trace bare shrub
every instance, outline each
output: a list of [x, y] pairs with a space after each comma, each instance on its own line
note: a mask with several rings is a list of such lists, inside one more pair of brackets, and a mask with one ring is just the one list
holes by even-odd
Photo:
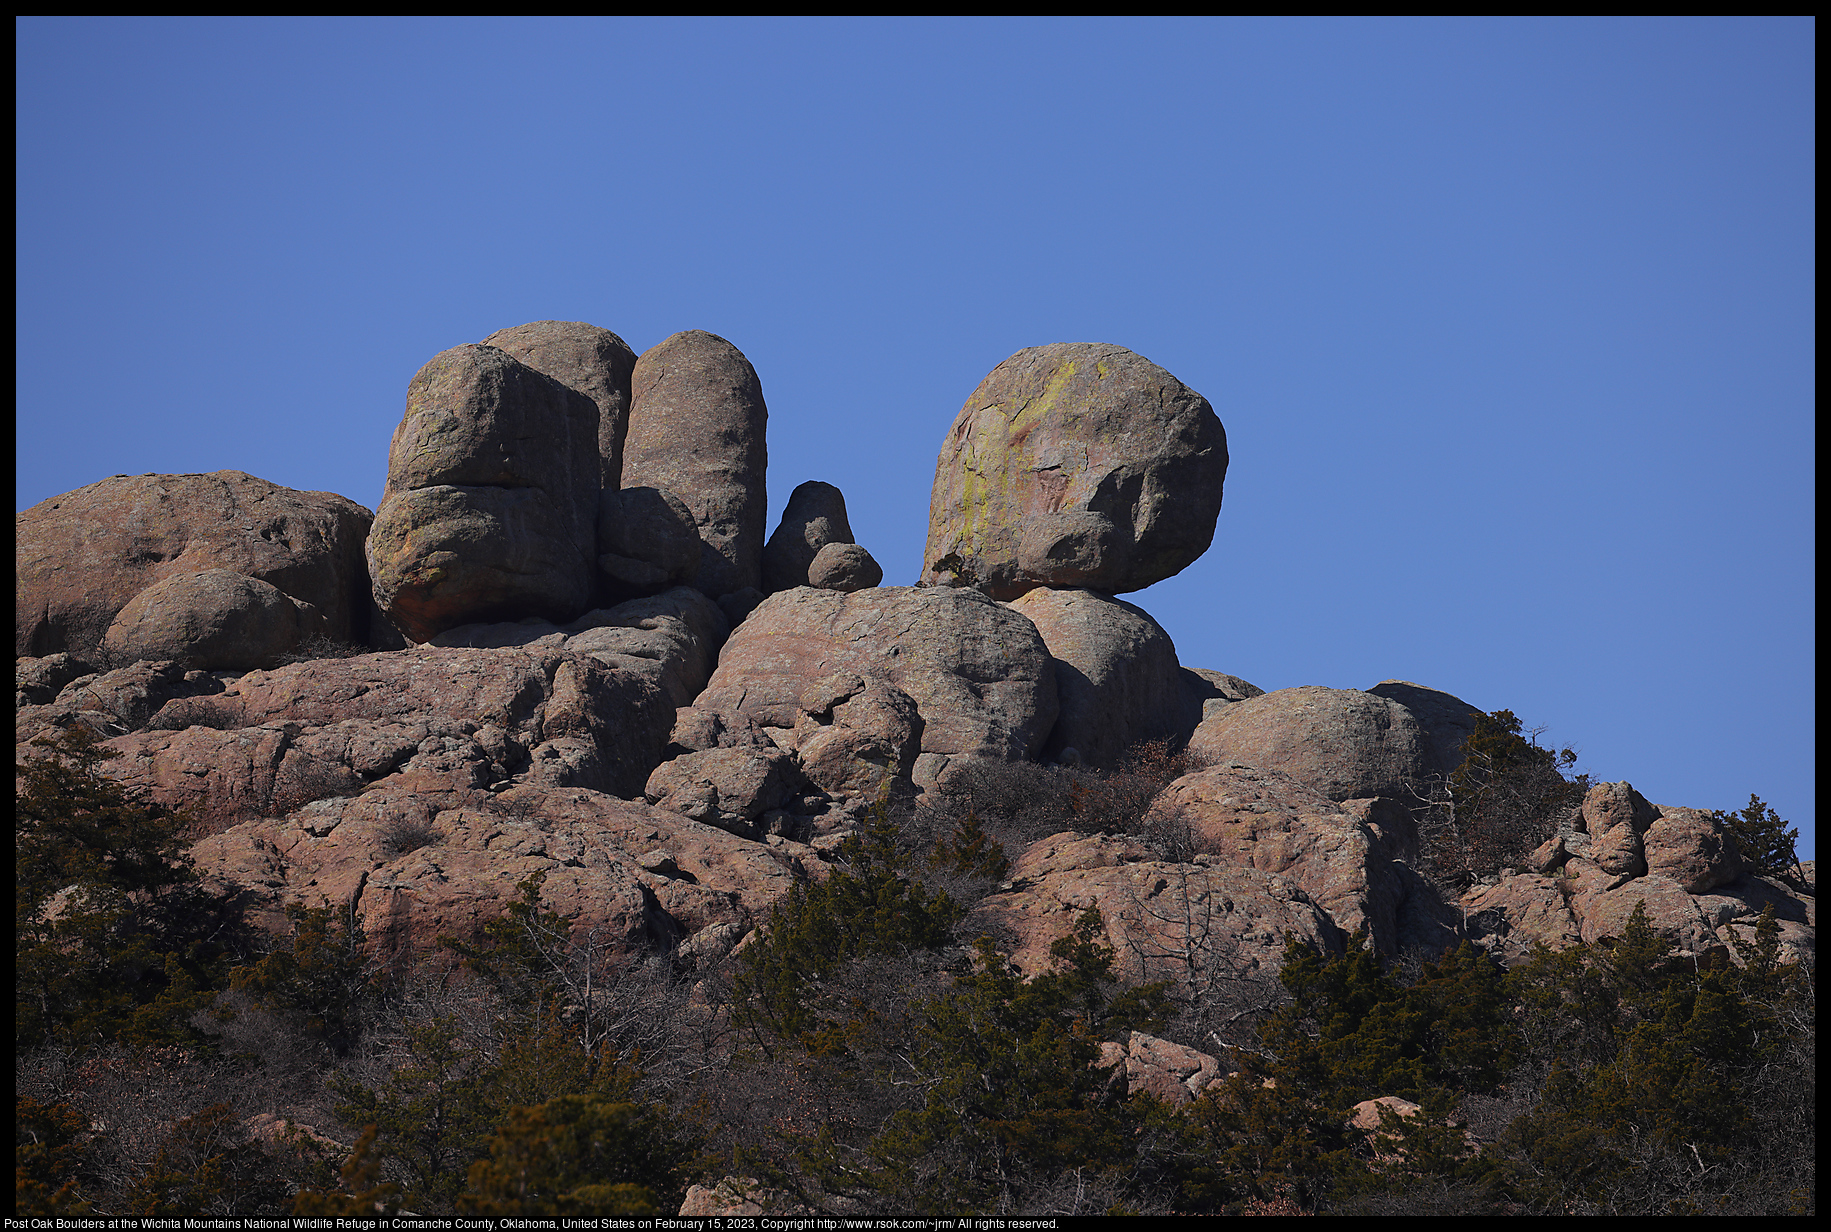
[[194, 727], [200, 727], [218, 730], [240, 730], [245, 724], [240, 704], [214, 696], [201, 696], [174, 699], [161, 708], [148, 724], [150, 730], [179, 731]]
[[279, 666], [319, 660], [355, 657], [373, 652], [368, 647], [321, 636], [314, 636], [303, 641], [294, 650], [283, 653], [276, 659]]
[[383, 822], [380, 832], [382, 850], [392, 859], [443, 841], [443, 836], [428, 820], [407, 816], [394, 816]]
[[491, 796], [489, 803], [491, 810], [506, 818], [544, 830], [548, 828], [540, 796], [537, 791], [524, 789], [511, 789]]
[[1173, 750], [1168, 740], [1136, 745], [1116, 768], [1108, 771], [1025, 762], [984, 764], [972, 767], [949, 783], [938, 804], [936, 830], [950, 829], [971, 814], [1014, 856], [1030, 844], [1055, 833], [1071, 830], [1087, 833], [1145, 835], [1150, 802], [1173, 780], [1190, 771], [1193, 765], [1187, 753]]
[[340, 763], [302, 757], [288, 757], [277, 776], [269, 798], [268, 816], [283, 816], [317, 800], [358, 795], [362, 788], [362, 781], [353, 771]]

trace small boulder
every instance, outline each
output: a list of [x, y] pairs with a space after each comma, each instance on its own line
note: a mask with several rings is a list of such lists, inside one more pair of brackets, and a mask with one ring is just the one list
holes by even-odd
[[1649, 874], [1666, 877], [1678, 883], [1688, 894], [1699, 895], [1734, 882], [1743, 874], [1743, 865], [1736, 844], [1709, 812], [1697, 809], [1664, 807], [1649, 825], [1643, 837], [1643, 847]]
[[1190, 751], [1210, 764], [1237, 761], [1259, 769], [1284, 773], [1334, 801], [1379, 796], [1412, 801], [1425, 770], [1425, 739], [1422, 727], [1406, 707], [1390, 699], [1358, 691], [1306, 686], [1276, 691], [1230, 704], [1200, 724], [1190, 741]]
[[1590, 839], [1587, 858], [1606, 873], [1631, 877], [1640, 876], [1647, 871], [1643, 837], [1658, 815], [1658, 811], [1627, 782], [1595, 784], [1585, 795], [1579, 816]]
[[816, 588], [847, 593], [879, 586], [883, 579], [883, 569], [863, 546], [852, 543], [829, 543], [822, 547], [815, 556], [808, 569], [808, 584]]
[[645, 790], [648, 801], [658, 807], [744, 837], [755, 837], [763, 833], [765, 814], [786, 808], [809, 789], [791, 754], [775, 748], [735, 747], [710, 749], [681, 756], [658, 766], [649, 777]]

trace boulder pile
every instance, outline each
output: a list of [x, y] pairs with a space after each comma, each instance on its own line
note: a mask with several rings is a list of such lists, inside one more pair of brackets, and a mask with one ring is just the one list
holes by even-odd
[[[989, 770], [1038, 760], [1080, 774], [1120, 770], [1141, 745], [1186, 755], [1193, 769], [1162, 788], [1148, 813], [1154, 839], [1064, 831], [1015, 852], [1008, 882], [975, 908], [971, 924], [1002, 939], [1020, 969], [1044, 966], [1050, 943], [1095, 905], [1124, 975], [1199, 988], [1275, 968], [1286, 934], [1334, 948], [1362, 929], [1383, 952], [1437, 948], [1471, 932], [1510, 954], [1617, 934], [1638, 901], [1686, 954], [1726, 953], [1770, 904], [1793, 951], [1812, 947], [1810, 893], [1751, 876], [1709, 813], [1651, 804], [1625, 783], [1595, 785], [1558, 835], [1517, 868], [1447, 904], [1420, 873], [1420, 825], [1462, 758], [1480, 711], [1450, 694], [1405, 681], [1265, 691], [1225, 672], [1184, 667], [1168, 632], [1124, 598], [1188, 567], [1211, 545], [1229, 461], [1224, 428], [1208, 401], [1147, 359], [1115, 345], [1029, 347], [998, 366], [969, 397], [941, 442], [920, 576], [898, 587], [855, 536], [838, 486], [802, 482], [766, 538], [767, 409], [757, 371], [733, 344], [705, 331], [678, 332], [639, 356], [614, 333], [586, 323], [543, 320], [440, 352], [411, 378], [378, 510], [239, 474], [118, 476], [34, 505], [16, 518], [16, 747], [78, 725], [108, 741], [108, 773], [193, 819], [198, 864], [277, 926], [289, 901], [351, 903], [374, 944], [423, 948], [499, 915], [527, 875], [546, 872], [548, 902], [587, 929], [703, 964], [723, 956], [880, 801], [936, 801]], [[1212, 1069], [1142, 1035], [1128, 1060], [1135, 1082], [1196, 1090]]]

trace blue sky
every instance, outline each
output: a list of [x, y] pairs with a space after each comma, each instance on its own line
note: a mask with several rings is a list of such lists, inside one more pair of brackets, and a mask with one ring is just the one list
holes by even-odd
[[235, 470], [376, 505], [408, 377], [437, 351], [531, 319], [583, 319], [618, 332], [638, 351], [688, 327], [720, 333], [751, 357], [770, 403], [771, 522], [797, 482], [818, 477], [844, 489], [858, 536], [902, 585], [919, 570], [935, 454], [954, 413], [985, 373], [1018, 348], [1055, 341], [1114, 341], [1153, 359], [1213, 401], [1234, 458], [1213, 549], [1180, 576], [1132, 596], [1172, 633], [1184, 664], [1233, 672], [1265, 688], [1413, 679], [1519, 715], [1603, 779], [1627, 779], [1657, 803], [1739, 808], [1754, 791], [1812, 838], [1814, 780], [1813, 38], [1810, 19], [1534, 20], [25, 20], [17, 22], [18, 508], [115, 473]]

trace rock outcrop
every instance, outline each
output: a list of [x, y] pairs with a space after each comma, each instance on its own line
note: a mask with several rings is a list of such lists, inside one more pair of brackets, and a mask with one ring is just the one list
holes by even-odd
[[376, 602], [399, 630], [418, 643], [459, 624], [536, 615], [559, 622], [573, 619], [590, 604], [595, 568], [599, 480], [597, 403], [491, 346], [471, 344], [444, 351], [426, 364], [409, 383], [406, 411], [391, 443], [387, 485], [366, 547]]
[[1101, 1044], [1100, 1068], [1110, 1068], [1123, 1074], [1127, 1095], [1148, 1094], [1172, 1107], [1188, 1103], [1222, 1075], [1219, 1060], [1211, 1054], [1145, 1033], [1132, 1031], [1125, 1042], [1106, 1042]]
[[332, 640], [362, 644], [369, 638], [369, 583], [362, 552], [372, 516], [366, 508], [332, 493], [293, 491], [235, 470], [208, 474], [117, 476], [38, 503], [16, 516], [16, 655], [44, 657], [60, 652], [92, 655], [120, 613], [140, 593], [171, 578], [221, 569], [258, 580], [311, 607], [317, 618], [313, 630]]
[[1215, 864], [1256, 869], [1289, 878], [1347, 934], [1365, 928], [1376, 948], [1392, 954], [1411, 944], [1437, 948], [1452, 936], [1428, 890], [1402, 860], [1407, 837], [1369, 823], [1369, 809], [1339, 803], [1288, 775], [1229, 762], [1176, 779], [1151, 804], [1152, 821], [1169, 839]]
[[622, 487], [655, 487], [679, 496], [692, 514], [703, 546], [697, 586], [714, 598], [747, 588], [760, 588], [767, 507], [765, 483], [767, 410], [756, 372], [744, 355], [724, 338], [693, 329], [672, 336], [640, 355], [632, 375], [632, 402], [624, 451]]
[[1207, 401], [1155, 364], [1121, 347], [1104, 344], [1055, 344], [1022, 350], [994, 369], [967, 400], [943, 442], [933, 487], [923, 579], [929, 585], [975, 587], [1000, 600], [1014, 599], [1036, 586], [1091, 589], [1110, 594], [1139, 590], [1181, 571], [1205, 552], [1212, 541], [1228, 460], [1224, 428]]
[[1009, 604], [1035, 624], [1054, 660], [1059, 706], [1058, 718], [1041, 752], [1045, 760], [1063, 760], [1071, 754], [1075, 762], [1099, 768], [1114, 768], [1140, 742], [1159, 740], [1178, 743], [1187, 733], [1182, 724], [1183, 682], [1172, 639], [1147, 613], [1128, 603], [1086, 590], [1061, 590], [1038, 587]]
[[675, 708], [686, 705], [704, 688], [728, 629], [722, 610], [698, 591], [680, 586], [662, 594], [592, 611], [562, 627], [536, 617], [514, 622], [459, 626], [435, 637], [429, 645], [478, 648], [539, 647], [587, 655], [652, 682]]
[[1763, 909], [1773, 907], [1783, 952], [1791, 961], [1810, 954], [1814, 948], [1812, 897], [1747, 873], [1732, 839], [1708, 811], [1652, 805], [1626, 782], [1597, 784], [1589, 790], [1573, 826], [1548, 840], [1527, 860], [1527, 869], [1469, 889], [1460, 900], [1471, 932], [1513, 962], [1529, 956], [1535, 943], [1557, 950], [1574, 943], [1619, 936], [1637, 906], [1644, 905], [1651, 927], [1674, 944], [1679, 955], [1705, 961], [1740, 960], [1738, 946], [1750, 943]]
[[637, 356], [617, 334], [583, 322], [541, 321], [501, 330], [484, 339], [482, 344], [502, 350], [524, 364], [591, 398], [598, 408], [599, 486], [614, 490], [620, 485], [623, 445], [627, 429], [632, 374]]
[[354, 798], [324, 799], [280, 819], [241, 824], [196, 843], [192, 856], [205, 879], [241, 888], [242, 904], [256, 922], [283, 931], [285, 903], [351, 905], [372, 946], [395, 957], [434, 954], [441, 936], [477, 939], [483, 926], [502, 915], [526, 878], [541, 873], [543, 904], [570, 920], [575, 939], [591, 935], [602, 952], [689, 948], [697, 937], [747, 933], [817, 857], [813, 849], [792, 843], [756, 844], [665, 811], [581, 789], [547, 790], [524, 788], [497, 796], [437, 797], [383, 786]]
[[770, 536], [763, 554], [763, 589], [767, 594], [809, 584], [809, 569], [820, 550], [830, 544], [855, 544], [842, 493], [838, 487], [821, 481], [807, 481], [798, 485], [791, 494], [778, 527]]
[[1051, 944], [1070, 932], [1088, 908], [1100, 909], [1103, 934], [1095, 939], [1115, 950], [1114, 972], [1128, 983], [1169, 980], [1186, 994], [1199, 994], [1248, 979], [1275, 980], [1287, 934], [1325, 950], [1340, 948], [1341, 935], [1324, 910], [1289, 877], [1216, 861], [1166, 862], [1134, 839], [1067, 832], [1039, 841], [1022, 853], [1010, 871], [1010, 887], [981, 901], [966, 917], [964, 935], [990, 934], [1018, 969], [1030, 975], [1052, 969]]
[[114, 746], [125, 755], [108, 769], [164, 805], [211, 813], [217, 824], [273, 807], [275, 798], [293, 807], [397, 775], [420, 791], [453, 793], [526, 783], [552, 788], [578, 786], [625, 797], [639, 797], [651, 768], [660, 761], [674, 711], [662, 690], [644, 675], [562, 646], [531, 646], [496, 649], [431, 648], [306, 662], [243, 675], [219, 695], [171, 700], [150, 721], [151, 729], [118, 738]]
[[[103, 770], [141, 799], [184, 811], [199, 869], [275, 930], [292, 902], [350, 904], [373, 946], [404, 961], [495, 920], [535, 874], [547, 905], [610, 951], [661, 950], [683, 971], [717, 964], [882, 801], [923, 828], [972, 803], [1029, 838], [1058, 823], [1131, 825], [1157, 784], [1148, 767], [1095, 783], [1141, 742], [1185, 743], [1197, 770], [1161, 787], [1133, 836], [1062, 831], [1017, 852], [1006, 883], [971, 909], [963, 935], [990, 934], [1027, 974], [1051, 968], [1050, 946], [1096, 909], [1123, 980], [1167, 980], [1207, 1009], [1274, 987], [1287, 936], [1336, 952], [1361, 929], [1381, 953], [1435, 952], [1468, 935], [1515, 962], [1533, 951], [1619, 937], [1635, 911], [1697, 962], [1740, 961], [1765, 910], [1789, 959], [1814, 949], [1813, 885], [1754, 877], [1715, 813], [1654, 805], [1625, 782], [1595, 784], [1539, 847], [1445, 902], [1419, 867], [1444, 849], [1442, 793], [1482, 715], [1459, 697], [1410, 682], [1265, 692], [1234, 675], [1181, 667], [1169, 635], [1143, 610], [1113, 597], [1176, 574], [1210, 546], [1227, 466], [1225, 433], [1206, 399], [1123, 347], [1061, 344], [1021, 351], [988, 376], [957, 417], [938, 460], [922, 583], [893, 588], [852, 532], [838, 487], [802, 483], [765, 546], [767, 412], [755, 370], [731, 343], [701, 330], [677, 334], [638, 357], [615, 334], [584, 323], [538, 321], [436, 355], [411, 381], [378, 514], [329, 493], [294, 492], [244, 474], [117, 477], [38, 504], [17, 517], [16, 753], [73, 725], [108, 742]], [[1216, 1078], [1213, 1056], [1137, 1033], [1104, 1051], [1131, 1088], [1183, 1103]], [[760, 1192], [733, 1182], [692, 1199], [706, 1209], [754, 1209]]]
[[840, 673], [863, 680], [881, 679], [914, 701], [920, 721], [920, 752], [911, 771], [917, 786], [934, 786], [951, 763], [976, 760], [1017, 761], [1036, 756], [1056, 719], [1057, 699], [1053, 663], [1036, 628], [1027, 618], [972, 591], [892, 587], [846, 593], [800, 588], [772, 595], [736, 628], [705, 691], [694, 706], [744, 715], [761, 726], [790, 732], [807, 730], [811, 712], [801, 704], [808, 685]]

